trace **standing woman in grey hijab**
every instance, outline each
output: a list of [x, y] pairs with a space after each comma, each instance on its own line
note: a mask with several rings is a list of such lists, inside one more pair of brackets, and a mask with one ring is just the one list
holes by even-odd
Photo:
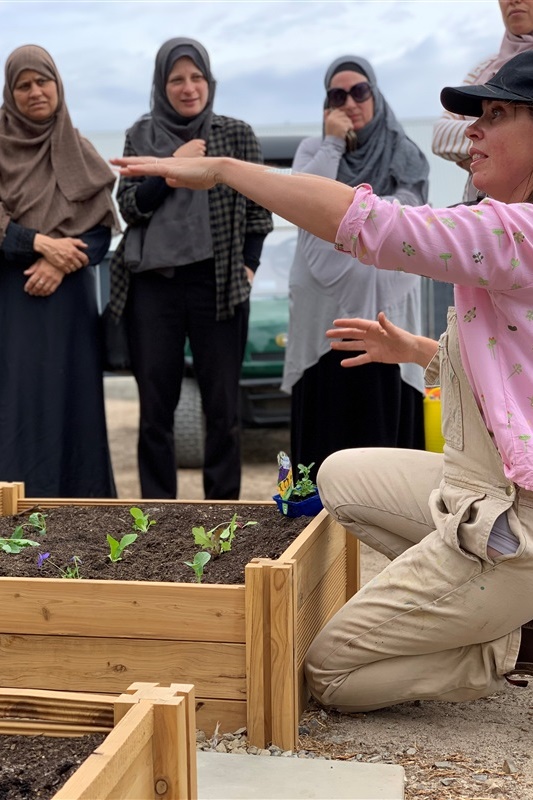
[[[240, 491], [241, 466], [240, 461], [239, 382], [248, 326], [250, 285], [259, 262], [264, 237], [272, 228], [271, 214], [228, 187], [216, 186], [208, 191], [170, 188], [161, 177], [120, 179], [117, 201], [128, 228], [111, 264], [111, 310], [116, 319], [125, 313], [132, 364], [140, 396], [140, 420], [138, 456], [142, 496], [146, 498], [175, 498], [177, 493], [174, 421], [184, 370], [184, 348], [189, 339], [206, 422], [206, 435], [203, 474], [205, 499], [237, 499]], [[162, 45], [156, 57], [150, 113], [140, 118], [127, 132], [124, 155], [152, 155], [156, 157], [228, 156], [261, 164], [262, 158], [257, 139], [246, 122], [213, 114], [215, 84], [206, 50], [195, 39], [173, 38]]]
[[[369, 269], [355, 260], [348, 261], [322, 240], [300, 228], [296, 253], [290, 274], [290, 323], [282, 389], [291, 393], [291, 455], [293, 463], [314, 464], [312, 476], [330, 453], [349, 447], [374, 446], [395, 446], [423, 448], [423, 378], [421, 368], [416, 365], [369, 364], [357, 370], [341, 368], [342, 354], [331, 349], [323, 332], [338, 318], [359, 317], [374, 319], [381, 310], [397, 324], [417, 334], [421, 329], [421, 280], [418, 276]], [[420, 205], [427, 201], [428, 163], [419, 148], [408, 138], [379, 90], [373, 68], [364, 58], [345, 55], [332, 63], [325, 75], [326, 96], [322, 137], [302, 140], [295, 156], [293, 171], [328, 177], [352, 186], [368, 182], [381, 197], [410, 205]]]
[[108, 251], [112, 229], [119, 229], [111, 194], [115, 178], [109, 166], [73, 126], [65, 101], [62, 80], [50, 54], [38, 45], [25, 45], [14, 50], [6, 61], [2, 108], [0, 112], [0, 337], [0, 481], [24, 481], [27, 497], [115, 497], [115, 489], [107, 440], [103, 388], [102, 359], [95, 268]]

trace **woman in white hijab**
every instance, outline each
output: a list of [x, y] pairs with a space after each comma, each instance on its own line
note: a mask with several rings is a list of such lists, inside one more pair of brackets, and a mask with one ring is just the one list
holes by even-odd
[[[290, 321], [282, 389], [291, 393], [291, 456], [293, 464], [314, 464], [311, 473], [313, 478], [324, 459], [334, 451], [348, 447], [373, 446], [423, 447], [423, 380], [421, 368], [416, 365], [369, 364], [359, 371], [341, 368], [339, 354], [331, 350], [324, 333], [335, 318], [357, 316], [375, 318], [379, 311], [385, 311], [397, 324], [413, 332], [420, 332], [421, 322], [420, 298], [421, 280], [418, 276], [370, 270], [356, 261], [346, 259], [322, 240], [300, 229], [295, 257], [290, 274]], [[427, 200], [428, 163], [420, 150], [407, 136], [380, 91], [371, 65], [360, 56], [341, 56], [330, 65], [325, 76], [326, 95], [323, 136], [302, 140], [295, 157], [292, 170], [335, 179], [350, 186], [370, 182], [380, 196], [409, 205], [421, 205]]]

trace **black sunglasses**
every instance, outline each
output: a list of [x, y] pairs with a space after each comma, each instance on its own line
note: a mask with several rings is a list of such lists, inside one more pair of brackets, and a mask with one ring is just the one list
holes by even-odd
[[344, 105], [346, 102], [348, 95], [357, 103], [362, 103], [369, 99], [372, 95], [372, 91], [368, 82], [362, 82], [354, 85], [348, 90], [340, 88], [331, 88], [327, 90], [327, 98], [329, 106], [334, 108], [338, 108]]

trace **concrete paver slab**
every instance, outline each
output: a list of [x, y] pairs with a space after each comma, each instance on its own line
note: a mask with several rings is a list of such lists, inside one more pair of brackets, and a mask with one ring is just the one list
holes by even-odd
[[304, 759], [281, 757], [267, 757], [199, 751], [197, 755], [198, 781], [198, 800], [404, 800], [404, 770], [401, 766], [316, 759]]

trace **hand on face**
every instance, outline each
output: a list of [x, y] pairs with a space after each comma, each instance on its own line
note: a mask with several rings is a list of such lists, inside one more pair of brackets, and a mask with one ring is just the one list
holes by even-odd
[[353, 122], [342, 109], [336, 108], [338, 109], [326, 109], [324, 113], [324, 126], [325, 134], [344, 139], [348, 131], [353, 130]]
[[216, 158], [202, 157], [177, 158], [173, 157], [157, 159], [152, 156], [138, 156], [132, 157], [112, 158], [109, 163], [120, 168], [120, 174], [128, 176], [146, 176], [155, 175], [164, 177], [169, 185], [175, 188], [208, 189], [216, 185], [217, 181], [217, 165], [221, 159]]

